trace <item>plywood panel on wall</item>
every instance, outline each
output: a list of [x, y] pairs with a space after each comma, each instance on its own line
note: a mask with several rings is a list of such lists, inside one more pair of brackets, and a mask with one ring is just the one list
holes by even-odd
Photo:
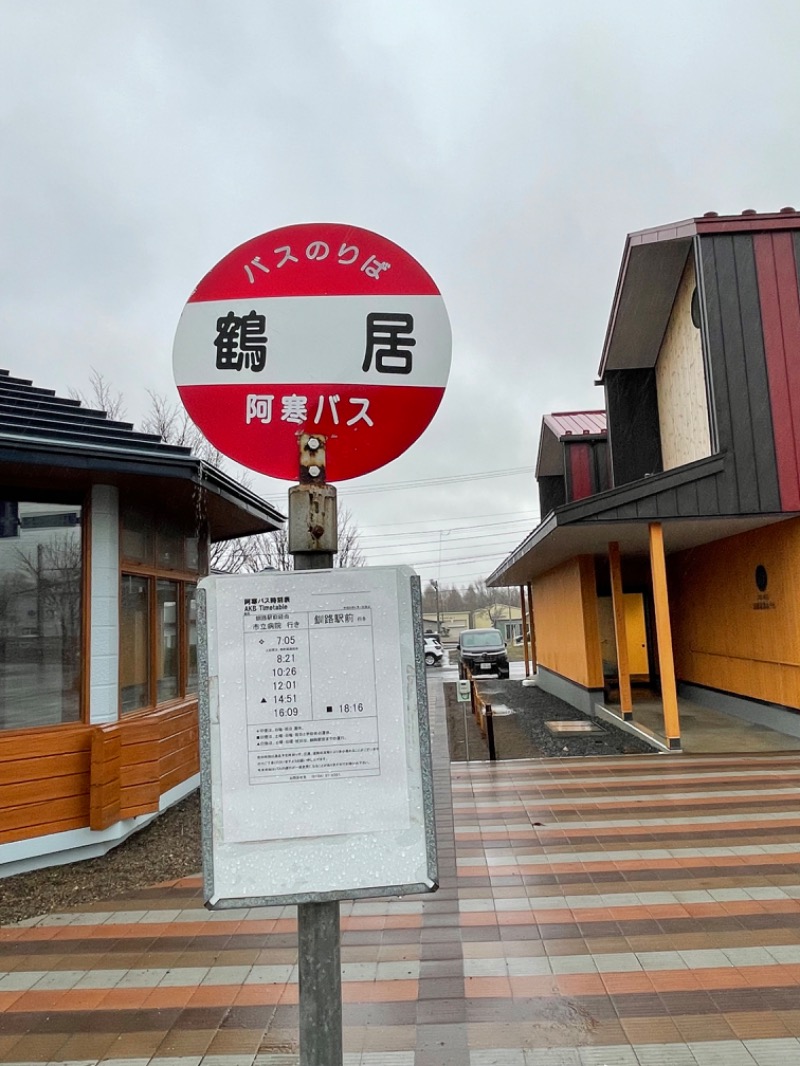
[[691, 307], [692, 297], [696, 284], [694, 261], [690, 255], [680, 283], [656, 364], [656, 380], [663, 469], [667, 470], [709, 456], [711, 451], [708, 402], [700, 331], [692, 322]]
[[592, 556], [580, 556], [537, 578], [533, 585], [533, 596], [537, 642], [537, 657], [540, 665], [586, 688], [601, 688], [603, 683], [603, 677], [594, 565]]
[[[669, 579], [676, 671], [678, 679], [800, 710], [800, 613], [797, 608], [800, 585], [800, 520], [793, 519], [669, 557]], [[766, 588], [759, 590], [755, 571], [761, 566], [766, 577]]]

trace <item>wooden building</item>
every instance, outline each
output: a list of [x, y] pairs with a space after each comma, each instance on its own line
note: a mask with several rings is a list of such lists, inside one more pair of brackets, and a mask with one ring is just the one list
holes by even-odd
[[800, 375], [800, 213], [788, 208], [773, 214], [707, 215], [627, 237], [598, 374], [605, 396], [604, 410], [545, 417], [537, 468], [542, 522], [487, 580], [490, 585], [521, 585], [533, 624], [540, 684], [590, 712], [614, 692], [625, 718], [635, 713], [630, 690], [638, 681], [660, 692], [664, 709], [664, 732], [670, 747], [680, 747], [679, 694], [800, 736]]
[[36, 866], [102, 853], [197, 786], [198, 781], [197, 636], [196, 583], [208, 568], [208, 543], [276, 529], [283, 516], [218, 469], [193, 458], [188, 448], [172, 446], [45, 389], [0, 372], [0, 876]]

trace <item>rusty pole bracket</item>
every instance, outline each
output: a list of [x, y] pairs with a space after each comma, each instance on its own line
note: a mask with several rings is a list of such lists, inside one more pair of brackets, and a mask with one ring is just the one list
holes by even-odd
[[320, 569], [333, 567], [333, 556], [338, 550], [337, 494], [335, 487], [325, 482], [325, 438], [321, 434], [299, 434], [299, 484], [289, 489], [289, 519], [288, 524], [289, 552], [295, 557], [295, 569]]

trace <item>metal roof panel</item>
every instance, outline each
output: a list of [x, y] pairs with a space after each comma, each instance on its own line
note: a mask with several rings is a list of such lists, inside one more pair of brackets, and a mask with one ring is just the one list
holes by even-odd
[[557, 412], [545, 415], [543, 421], [559, 440], [571, 436], [593, 435], [601, 436], [606, 434], [607, 426], [605, 410], [593, 410], [595, 411]]

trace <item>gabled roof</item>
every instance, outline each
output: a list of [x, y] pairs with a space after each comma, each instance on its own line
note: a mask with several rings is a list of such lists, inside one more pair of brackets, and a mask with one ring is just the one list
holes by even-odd
[[99, 482], [117, 484], [142, 491], [144, 478], [150, 479], [145, 491], [158, 492], [159, 483], [170, 507], [197, 507], [197, 489], [205, 490], [205, 502], [212, 540], [225, 539], [276, 529], [284, 517], [272, 506], [219, 469], [194, 457], [189, 448], [165, 443], [160, 436], [136, 431], [131, 423], [110, 420], [105, 412], [86, 407], [78, 400], [56, 396], [54, 390], [34, 387], [30, 380], [10, 376], [9, 371], [0, 369], [0, 465], [7, 483], [43, 485], [57, 480], [63, 488], [76, 488]]
[[800, 229], [800, 213], [790, 206], [773, 213], [759, 213], [749, 209], [738, 215], [721, 216], [714, 212], [679, 222], [631, 233], [626, 238], [621, 265], [605, 338], [598, 376], [601, 382], [607, 371], [651, 367], [655, 364], [675, 297], [694, 239], [712, 235], [733, 235], [768, 231]]
[[564, 474], [564, 464], [561, 443], [572, 438], [604, 439], [606, 435], [606, 411], [593, 411], [565, 412], [547, 414], [543, 417], [536, 468], [536, 477]]

